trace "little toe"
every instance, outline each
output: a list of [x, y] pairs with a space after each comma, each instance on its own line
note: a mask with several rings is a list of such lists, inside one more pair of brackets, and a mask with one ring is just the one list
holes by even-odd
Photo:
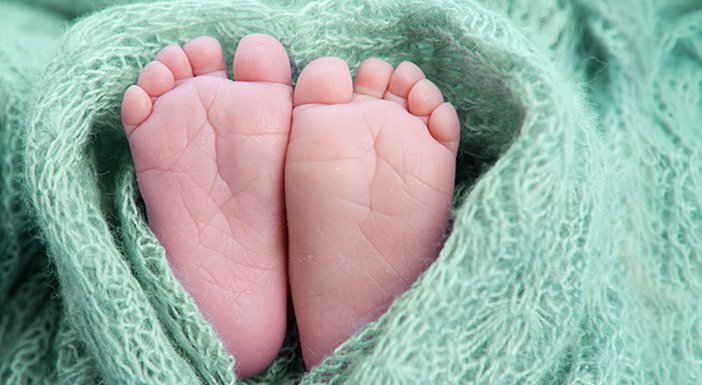
[[171, 44], [160, 51], [155, 57], [155, 61], [162, 63], [171, 71], [176, 82], [178, 82], [193, 77], [192, 68], [186, 54], [180, 46], [176, 44]]
[[289, 58], [285, 49], [279, 41], [271, 36], [263, 34], [252, 34], [241, 39], [236, 50], [233, 62], [233, 72], [235, 81], [255, 81], [277, 83], [287, 85], [291, 85], [291, 71]]
[[149, 96], [154, 98], [160, 96], [174, 88], [175, 84], [174, 75], [167, 66], [157, 61], [152, 61], [143, 69], [138, 78], [137, 85], [146, 92]]
[[411, 90], [417, 82], [425, 78], [423, 71], [418, 66], [413, 63], [405, 61], [399, 64], [393, 73], [390, 80], [387, 91], [384, 97], [387, 100], [397, 102], [407, 108], [407, 99]]
[[434, 109], [429, 118], [428, 123], [428, 127], [430, 132], [433, 137], [451, 151], [455, 153], [458, 149], [460, 138], [460, 123], [454, 106], [450, 103], [446, 102]]
[[382, 99], [386, 93], [394, 68], [390, 63], [380, 59], [371, 58], [365, 60], [359, 65], [356, 76], [354, 80], [354, 93], [365, 95], [372, 97]]
[[324, 57], [315, 60], [305, 67], [299, 77], [294, 92], [294, 107], [306, 104], [326, 104], [347, 103], [351, 101], [353, 96], [353, 85], [348, 66], [342, 59], [335, 57]]
[[127, 136], [130, 136], [135, 129], [148, 118], [152, 110], [152, 103], [148, 93], [138, 86], [134, 85], [127, 89], [124, 95], [121, 110], [121, 115], [124, 128]]
[[445, 101], [440, 90], [428, 79], [422, 79], [415, 84], [408, 96], [408, 109], [413, 115], [420, 116], [429, 116], [432, 112], [435, 109]]
[[183, 49], [189, 60], [192, 70], [193, 76], [211, 76], [215, 77], [228, 78], [228, 75], [221, 45], [217, 39], [209, 36], [202, 36], [194, 39], [185, 44]]

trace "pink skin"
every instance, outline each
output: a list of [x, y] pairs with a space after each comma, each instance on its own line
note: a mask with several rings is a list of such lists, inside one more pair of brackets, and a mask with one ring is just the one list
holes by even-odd
[[286, 263], [287, 251], [283, 186], [283, 168], [290, 127], [292, 100], [290, 66], [286, 52], [279, 42], [268, 36], [251, 34], [240, 42], [233, 63], [234, 81], [228, 79], [221, 47], [215, 39], [207, 37], [192, 40], [183, 47], [168, 46], [157, 55], [156, 60], [144, 68], [136, 85], [129, 88], [124, 96], [122, 116], [134, 160], [141, 193], [146, 204], [150, 226], [165, 248], [172, 268], [237, 361], [237, 373], [243, 377], [254, 375], [268, 366], [280, 349], [286, 329], [287, 279]]
[[381, 315], [396, 296], [406, 289], [436, 256], [449, 218], [459, 126], [455, 110], [416, 66], [406, 61], [395, 68], [380, 59], [368, 59], [360, 65], [354, 84], [345, 63], [337, 58], [322, 58], [311, 63], [300, 75], [293, 99], [288, 58], [279, 42], [266, 35], [249, 35], [239, 43], [233, 67], [235, 81], [229, 80], [218, 41], [207, 37], [192, 40], [182, 48], [175, 45], [164, 48], [142, 72], [137, 83], [125, 92], [122, 114], [151, 228], [165, 247], [173, 270], [237, 360], [237, 372], [242, 378], [257, 374], [273, 360], [285, 334], [287, 283], [289, 277], [306, 366], [316, 365], [359, 327]]
[[437, 256], [448, 222], [453, 194], [455, 159], [459, 138], [459, 121], [452, 105], [444, 102], [441, 93], [414, 64], [403, 62], [395, 69], [388, 63], [375, 58], [362, 62], [353, 85], [346, 63], [337, 58], [320, 58], [303, 69], [295, 89], [293, 122], [286, 164], [286, 204], [288, 216], [289, 251], [289, 277], [304, 359], [308, 368], [316, 365], [362, 325], [374, 320], [384, 312], [396, 296], [406, 289]]

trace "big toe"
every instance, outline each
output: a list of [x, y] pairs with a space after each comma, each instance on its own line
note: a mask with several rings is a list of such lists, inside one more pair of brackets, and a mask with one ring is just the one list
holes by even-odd
[[296, 107], [307, 104], [326, 104], [347, 103], [351, 101], [353, 96], [353, 85], [348, 65], [344, 61], [339, 58], [333, 57], [324, 57], [315, 60], [308, 65], [301, 73], [295, 88], [294, 95], [294, 106]]
[[278, 83], [286, 85], [291, 85], [291, 71], [289, 58], [285, 49], [279, 41], [271, 36], [263, 34], [252, 34], [241, 39], [238, 45], [233, 62], [233, 72], [235, 81], [258, 81], [263, 82]]

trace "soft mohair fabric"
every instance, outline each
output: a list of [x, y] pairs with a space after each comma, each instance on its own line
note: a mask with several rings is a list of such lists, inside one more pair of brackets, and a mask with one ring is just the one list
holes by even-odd
[[[229, 62], [238, 39], [251, 32], [264, 32], [278, 37], [287, 45], [296, 72], [316, 57], [336, 54], [354, 67], [365, 57], [416, 61], [458, 108], [463, 125], [452, 230], [438, 259], [380, 319], [361, 330], [318, 367], [304, 374], [293, 323], [280, 358], [264, 373], [246, 383], [293, 384], [699, 384], [702, 379], [702, 47], [702, 4], [694, 1], [520, 0], [470, 1], [466, 0], [232, 1], [104, 2], [35, 0], [35, 7], [0, 2], [0, 217], [0, 384], [220, 384], [236, 382], [231, 358], [189, 296], [171, 275], [163, 251], [144, 220], [119, 114], [120, 96], [161, 47], [208, 33], [222, 40]], [[65, 22], [39, 8], [40, 4], [68, 18], [93, 9], [106, 8], [74, 22], [58, 46]]]

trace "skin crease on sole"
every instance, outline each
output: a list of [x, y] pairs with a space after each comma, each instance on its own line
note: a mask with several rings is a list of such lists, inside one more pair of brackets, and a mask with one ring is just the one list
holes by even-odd
[[360, 64], [354, 84], [346, 63], [337, 58], [321, 58], [309, 64], [301, 73], [294, 92], [293, 124], [286, 162], [286, 200], [289, 240], [289, 277], [304, 359], [308, 368], [317, 364], [360, 327], [381, 315], [397, 295], [408, 288], [437, 255], [448, 223], [453, 194], [455, 159], [459, 138], [459, 123], [455, 110], [415, 64], [405, 62], [394, 68], [389, 63], [376, 59], [369, 59]]
[[234, 81], [229, 80], [219, 41], [209, 37], [197, 38], [180, 47], [176, 45], [167, 46], [142, 71], [137, 83], [125, 92], [122, 115], [125, 131], [128, 136], [141, 193], [146, 204], [149, 225], [166, 249], [169, 262], [179, 280], [195, 300], [201, 312], [212, 324], [226, 347], [236, 358], [236, 367], [239, 377], [250, 377], [265, 369], [278, 353], [285, 335], [287, 310], [287, 239], [283, 189], [283, 172], [292, 108], [292, 91], [289, 59], [282, 45], [269, 35], [250, 35], [240, 41], [233, 62]]
[[406, 289], [436, 257], [447, 226], [453, 192], [455, 157], [459, 139], [459, 123], [455, 110], [415, 64], [404, 62], [395, 67], [380, 59], [368, 59], [361, 63], [353, 82], [345, 61], [331, 57], [316, 59], [303, 70], [293, 93], [288, 56], [280, 43], [270, 36], [255, 34], [240, 40], [233, 64], [234, 81], [229, 79], [220, 44], [211, 37], [196, 38], [181, 47], [173, 45], [164, 48], [143, 70], [136, 84], [125, 92], [121, 114], [135, 163], [141, 194], [146, 204], [149, 225], [166, 249], [171, 268], [237, 361], [237, 375], [247, 378], [265, 369], [279, 351], [285, 333], [288, 280], [293, 300], [304, 358], [308, 369], [320, 362], [359, 327], [381, 315], [396, 296]]

